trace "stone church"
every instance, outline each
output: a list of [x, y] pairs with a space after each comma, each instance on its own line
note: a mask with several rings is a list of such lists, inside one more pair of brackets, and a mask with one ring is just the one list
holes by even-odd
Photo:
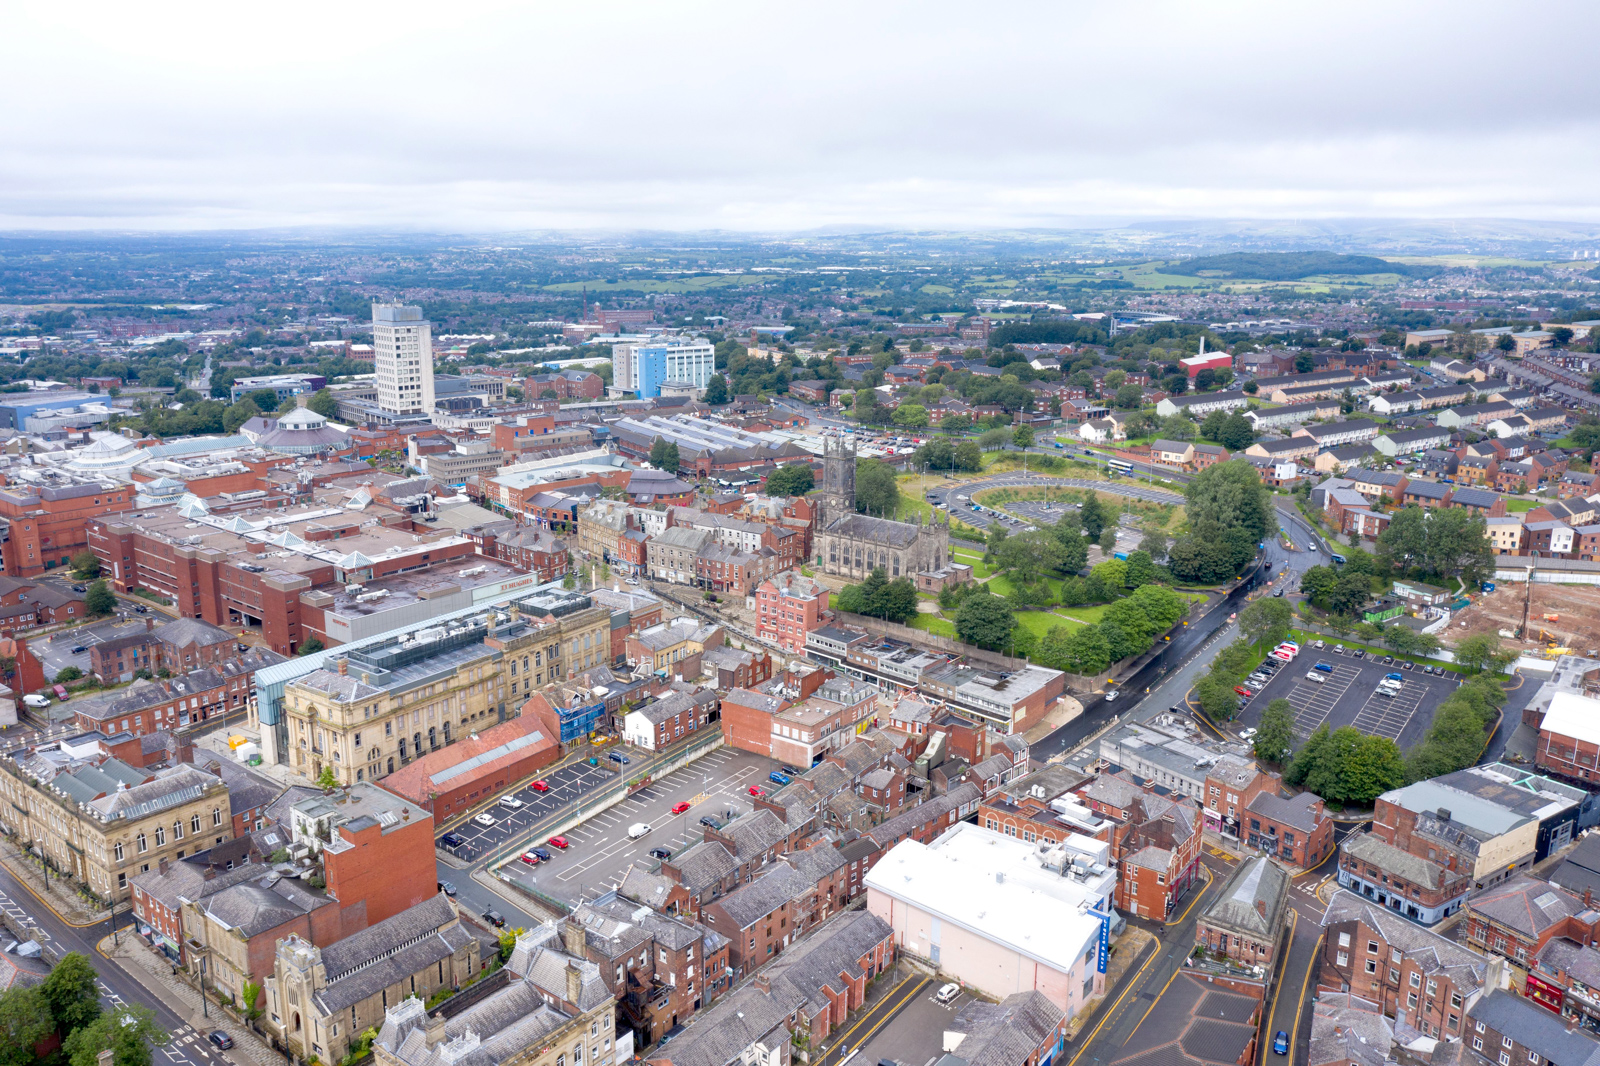
[[855, 484], [856, 454], [852, 443], [829, 440], [825, 442], [823, 482], [815, 522], [815, 564], [822, 572], [846, 577], [857, 583], [880, 566], [889, 579], [942, 569], [950, 561], [948, 522], [925, 525], [920, 522], [909, 523], [867, 516], [856, 512]]

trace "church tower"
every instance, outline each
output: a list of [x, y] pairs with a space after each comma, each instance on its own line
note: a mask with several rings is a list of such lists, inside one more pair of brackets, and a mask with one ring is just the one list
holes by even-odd
[[855, 486], [856, 454], [853, 442], [840, 439], [825, 439], [820, 521], [825, 520], [829, 521], [855, 513]]

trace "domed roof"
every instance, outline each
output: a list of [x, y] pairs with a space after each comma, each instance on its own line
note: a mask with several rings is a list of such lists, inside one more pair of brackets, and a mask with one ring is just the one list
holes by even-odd
[[278, 429], [303, 430], [311, 430], [320, 428], [326, 425], [327, 419], [323, 416], [305, 407], [299, 407], [277, 419]]

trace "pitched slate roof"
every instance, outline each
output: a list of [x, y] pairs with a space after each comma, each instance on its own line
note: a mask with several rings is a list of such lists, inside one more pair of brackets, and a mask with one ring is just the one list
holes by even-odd
[[1541, 1056], [1546, 1061], [1564, 1066], [1600, 1066], [1600, 1043], [1576, 1029], [1568, 1029], [1564, 1018], [1522, 996], [1495, 988], [1480, 999], [1466, 1012], [1469, 1020], [1483, 1023]]
[[1539, 879], [1525, 875], [1519, 875], [1499, 884], [1487, 887], [1471, 895], [1466, 903], [1469, 908], [1527, 937], [1536, 938], [1550, 927], [1569, 917], [1586, 911], [1582, 899]]
[[1209, 922], [1245, 931], [1259, 938], [1271, 940], [1281, 931], [1283, 908], [1287, 905], [1289, 881], [1286, 871], [1268, 858], [1263, 856], [1241, 862], [1227, 882], [1218, 897], [1205, 911], [1205, 919]]
[[1332, 895], [1321, 922], [1324, 928], [1347, 921], [1357, 921], [1378, 932], [1388, 947], [1400, 950], [1426, 974], [1444, 973], [1460, 988], [1480, 987], [1483, 983], [1488, 961], [1485, 957], [1404, 918], [1387, 908], [1341, 888]]

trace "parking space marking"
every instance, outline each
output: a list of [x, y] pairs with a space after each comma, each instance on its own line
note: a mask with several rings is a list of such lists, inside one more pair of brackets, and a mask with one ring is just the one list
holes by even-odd
[[[1332, 664], [1334, 668], [1328, 679], [1319, 684], [1312, 682], [1302, 674], [1297, 675], [1294, 686], [1287, 698], [1294, 709], [1297, 735], [1305, 738], [1326, 722], [1348, 689], [1359, 676], [1359, 671], [1345, 664]], [[1307, 671], [1315, 669], [1314, 660]]]
[[1393, 697], [1380, 696], [1375, 687], [1351, 723], [1364, 734], [1384, 736], [1397, 741], [1420, 706], [1427, 693], [1427, 686], [1421, 683], [1403, 684], [1400, 692]]

